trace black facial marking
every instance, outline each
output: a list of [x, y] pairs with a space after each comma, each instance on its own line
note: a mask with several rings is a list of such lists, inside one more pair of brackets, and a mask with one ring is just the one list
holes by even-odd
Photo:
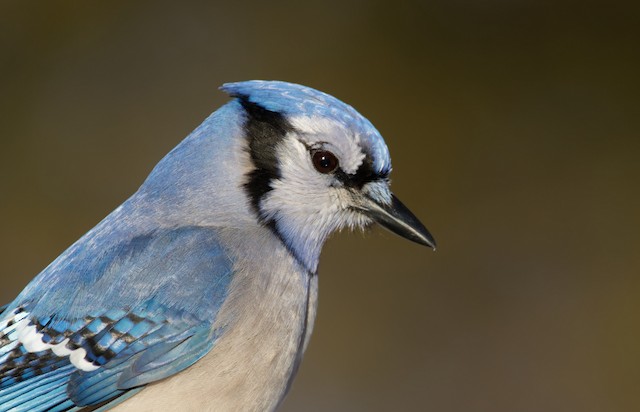
[[283, 114], [269, 110], [255, 103], [249, 101], [246, 96], [239, 96], [240, 102], [248, 115], [244, 126], [249, 143], [249, 151], [255, 169], [248, 174], [248, 180], [244, 186], [256, 214], [262, 219], [259, 208], [260, 200], [272, 189], [271, 182], [281, 176], [276, 152], [276, 148], [288, 132], [293, 130], [293, 126], [288, 122]]
[[389, 172], [379, 173], [374, 170], [372, 161], [367, 155], [355, 174], [347, 174], [342, 169], [338, 169], [335, 173], [336, 177], [347, 187], [361, 190], [364, 185], [370, 182], [378, 180], [384, 180], [388, 179]]

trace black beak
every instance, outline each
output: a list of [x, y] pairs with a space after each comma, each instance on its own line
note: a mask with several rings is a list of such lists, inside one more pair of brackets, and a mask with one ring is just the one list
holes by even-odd
[[388, 230], [400, 236], [417, 243], [436, 249], [436, 243], [433, 237], [425, 227], [418, 219], [399, 199], [392, 195], [392, 202], [388, 205], [382, 204], [367, 196], [362, 208], [366, 214]]

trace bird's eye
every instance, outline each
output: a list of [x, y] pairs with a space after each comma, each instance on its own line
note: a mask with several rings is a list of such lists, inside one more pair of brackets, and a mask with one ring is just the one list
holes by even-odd
[[328, 151], [319, 150], [312, 152], [312, 160], [313, 164], [317, 171], [321, 173], [326, 174], [333, 172], [339, 166], [339, 162], [336, 156], [332, 153]]

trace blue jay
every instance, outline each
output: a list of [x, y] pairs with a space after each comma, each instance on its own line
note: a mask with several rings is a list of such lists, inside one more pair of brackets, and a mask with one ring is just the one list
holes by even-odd
[[372, 124], [349, 106], [331, 96], [307, 87], [278, 81], [249, 81], [222, 85], [221, 89], [232, 97], [159, 162], [138, 191], [43, 270], [13, 301], [0, 309], [0, 411], [264, 411], [276, 410], [289, 388], [309, 340], [316, 312], [318, 259], [324, 242], [336, 229], [365, 227], [375, 222], [408, 239], [435, 248], [435, 242], [424, 226], [389, 190], [390, 157], [384, 141]]

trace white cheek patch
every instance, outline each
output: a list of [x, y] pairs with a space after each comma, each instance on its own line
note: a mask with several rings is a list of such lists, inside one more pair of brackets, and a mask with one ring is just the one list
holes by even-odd
[[[296, 257], [310, 271], [315, 272], [321, 248], [327, 237], [335, 231], [347, 227], [352, 228], [363, 227], [370, 223], [370, 219], [360, 213], [349, 208], [353, 202], [353, 194], [343, 187], [333, 184], [336, 180], [335, 175], [319, 173], [312, 164], [306, 142], [300, 140], [299, 135], [291, 133], [277, 147], [280, 177], [270, 182], [271, 190], [262, 198], [259, 206], [262, 219], [274, 221], [279, 234], [286, 244], [293, 250]], [[330, 143], [324, 143], [329, 151], [333, 147]], [[340, 153], [336, 150], [336, 156]]]
[[50, 350], [57, 356], [62, 357], [68, 356], [72, 364], [77, 368], [83, 371], [94, 371], [100, 367], [95, 365], [85, 359], [87, 352], [84, 348], [70, 349], [66, 346], [69, 342], [68, 338], [57, 344], [49, 344], [44, 342], [43, 337], [44, 335], [38, 331], [35, 325], [31, 323], [28, 312], [23, 311], [19, 313], [14, 312], [14, 316], [6, 320], [0, 324], [0, 335], [9, 341], [4, 345], [0, 346], [0, 356], [4, 353], [5, 349], [10, 350], [14, 349], [20, 343], [27, 352], [34, 353]]
[[310, 156], [305, 146], [298, 141], [294, 135], [288, 135], [278, 147], [278, 159], [280, 163], [280, 171], [285, 179], [291, 179], [300, 180], [300, 184], [304, 186], [309, 186], [309, 180], [313, 178], [316, 173], [311, 163]]

